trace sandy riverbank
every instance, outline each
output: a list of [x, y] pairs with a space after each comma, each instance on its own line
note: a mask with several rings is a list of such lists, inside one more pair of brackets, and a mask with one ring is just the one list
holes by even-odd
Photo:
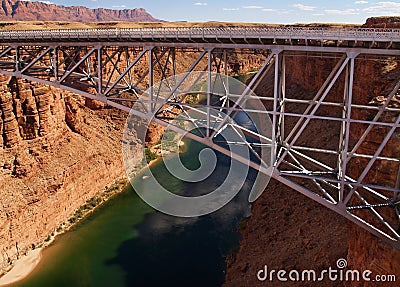
[[[91, 208], [85, 209], [79, 208], [73, 217], [71, 217], [76, 219], [72, 222], [68, 220], [58, 229], [51, 234], [41, 247], [28, 252], [27, 254], [12, 263], [12, 268], [0, 278], [0, 287], [7, 286], [12, 286], [11, 284], [22, 280], [28, 276], [35, 268], [41, 260], [41, 254], [42, 250], [51, 244], [59, 234], [66, 232], [90, 214], [97, 208], [102, 205], [114, 196], [124, 190], [127, 184], [127, 179], [123, 176], [117, 179], [116, 179], [95, 195], [92, 199], [101, 198], [100, 202]], [[76, 217], [78, 211], [82, 212], [80, 216]]]
[[8, 286], [23, 279], [31, 273], [35, 268], [40, 261], [41, 257], [42, 247], [37, 249], [33, 250], [26, 255], [17, 260], [14, 264], [15, 265], [10, 271], [0, 278], [0, 286]]

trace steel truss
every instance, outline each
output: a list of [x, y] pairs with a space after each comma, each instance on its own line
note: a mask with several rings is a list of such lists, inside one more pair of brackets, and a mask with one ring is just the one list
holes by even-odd
[[[357, 63], [364, 60], [375, 61], [394, 61], [399, 64], [400, 51], [393, 48], [389, 49], [370, 49], [359, 46], [326, 48], [322, 46], [233, 43], [196, 43], [178, 40], [174, 42], [77, 42], [39, 42], [25, 43], [11, 42], [0, 47], [0, 73], [49, 85], [100, 101], [128, 112], [134, 104], [140, 103], [142, 107], [136, 114], [165, 126], [177, 115], [202, 108], [219, 110], [224, 109], [234, 116], [235, 112], [243, 110], [236, 105], [221, 101], [216, 104], [212, 102], [209, 81], [207, 91], [197, 91], [207, 96], [206, 104], [190, 103], [182, 95], [181, 86], [193, 71], [218, 72], [227, 76], [232, 68], [232, 55], [239, 54], [256, 55], [262, 61], [249, 84], [249, 89], [256, 91], [261, 83], [270, 82], [273, 87], [270, 93], [251, 96], [264, 103], [266, 110], [248, 108], [245, 112], [271, 118], [273, 128], [272, 137], [262, 140], [273, 146], [277, 155], [274, 163], [272, 176], [277, 180], [338, 213], [396, 247], [400, 248], [400, 163], [399, 154], [393, 151], [393, 147], [399, 144], [400, 108], [392, 103], [399, 99], [400, 78], [395, 79], [390, 90], [378, 105], [365, 103], [355, 91], [354, 86], [361, 71], [355, 69]], [[287, 90], [287, 80], [291, 67], [286, 63], [296, 57], [309, 57], [330, 58], [333, 62], [330, 73], [314, 95], [299, 97]], [[205, 128], [205, 132], [188, 134], [181, 126], [174, 126], [173, 129], [193, 139], [204, 143], [262, 172], [270, 172], [256, 153], [261, 143], [250, 142], [245, 138], [236, 144], [248, 145], [256, 159], [250, 162], [232, 153], [221, 144], [215, 144], [216, 135], [224, 128], [224, 119], [215, 118], [208, 112], [207, 121], [200, 123], [188, 115], [187, 120]], [[308, 141], [312, 134], [314, 138], [323, 137], [324, 128], [335, 134], [328, 142]], [[262, 139], [263, 135], [238, 125], [234, 127], [254, 139]], [[396, 180], [381, 180], [380, 174], [391, 173], [397, 175]], [[379, 131], [379, 143], [371, 144], [370, 134]], [[163, 80], [167, 80], [168, 95], [162, 93], [166, 88], [154, 86]], [[252, 100], [242, 96], [237, 94], [238, 101]], [[183, 72], [187, 74], [182, 78], [170, 78]], [[343, 96], [337, 97], [338, 89]], [[316, 126], [319, 134], [315, 133]]]

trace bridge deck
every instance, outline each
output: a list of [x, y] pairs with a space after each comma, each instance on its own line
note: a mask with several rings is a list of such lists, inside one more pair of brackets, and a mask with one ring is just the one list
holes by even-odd
[[70, 29], [60, 30], [4, 31], [0, 32], [0, 41], [7, 44], [26, 42], [26, 43], [43, 42], [122, 42], [175, 42], [196, 44], [197, 43], [244, 44], [266, 44], [303, 46], [330, 46], [353, 47], [388, 49], [398, 49], [400, 45], [400, 29], [349, 28], [294, 27], [177, 27], [175, 28], [132, 28], [126, 29], [122, 28], [104, 29]]

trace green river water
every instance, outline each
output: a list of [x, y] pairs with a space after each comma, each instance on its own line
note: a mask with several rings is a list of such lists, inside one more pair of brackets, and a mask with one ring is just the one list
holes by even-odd
[[[212, 214], [196, 218], [179, 218], [166, 215], [154, 210], [141, 200], [130, 187], [100, 207], [69, 231], [57, 237], [55, 241], [43, 251], [41, 261], [35, 270], [24, 280], [12, 286], [24, 287], [121, 286], [156, 287], [168, 286], [175, 287], [213, 287], [221, 286], [224, 280], [225, 267], [225, 258], [238, 243], [240, 238], [237, 227], [241, 219], [250, 212], [247, 196], [251, 180], [250, 177], [242, 191], [227, 206]], [[191, 183], [183, 182], [171, 176], [160, 161], [152, 167], [153, 173], [157, 175], [159, 181], [169, 188], [183, 194], [199, 194], [212, 189], [219, 184], [227, 170], [225, 159], [218, 159], [217, 170], [206, 180], [199, 183]], [[188, 161], [188, 167], [195, 167], [199, 163], [192, 154], [183, 153], [182, 159]], [[188, 145], [192, 151], [199, 148], [195, 142]]]

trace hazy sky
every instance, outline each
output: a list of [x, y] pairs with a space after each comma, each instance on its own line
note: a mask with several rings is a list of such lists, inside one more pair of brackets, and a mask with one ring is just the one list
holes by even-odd
[[135, 1], [123, 0], [53, 0], [51, 1], [41, 1], [70, 6], [79, 5], [95, 8], [100, 7], [117, 9], [134, 8], [144, 8], [155, 17], [169, 21], [178, 21], [182, 20], [191, 21], [207, 21], [211, 20], [218, 21], [252, 22], [273, 23], [330, 22], [353, 23], [364, 23], [366, 18], [373, 16], [394, 15], [400, 15], [400, 1], [353, 0], [338, 0], [328, 1], [306, 0], [194, 0], [139, 0]]

